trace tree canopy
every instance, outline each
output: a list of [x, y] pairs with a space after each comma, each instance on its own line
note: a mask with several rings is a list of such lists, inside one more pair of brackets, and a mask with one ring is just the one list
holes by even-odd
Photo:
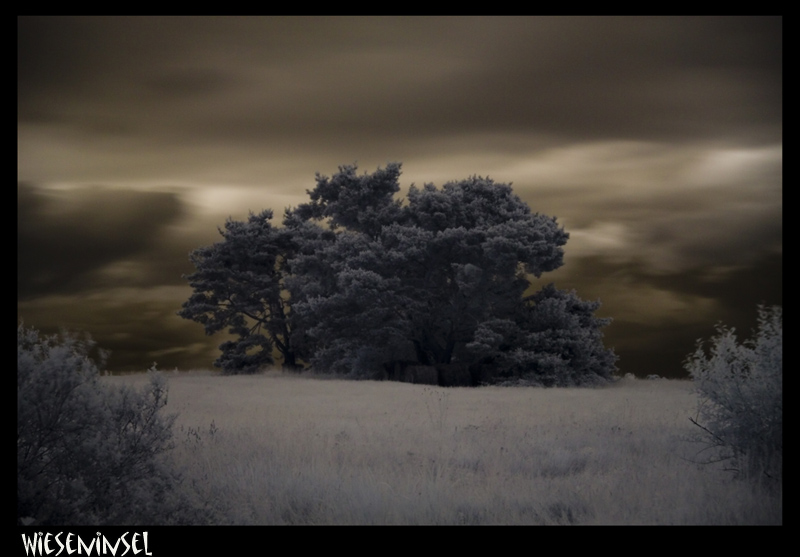
[[271, 225], [272, 211], [266, 210], [257, 215], [252, 214], [245, 223], [228, 218], [224, 230], [219, 229], [224, 241], [192, 251], [190, 258], [197, 270], [186, 277], [194, 291], [177, 315], [203, 324], [208, 335], [213, 334], [227, 327], [230, 334], [238, 335], [238, 340], [225, 341], [220, 347], [222, 354], [214, 364], [229, 373], [252, 373], [264, 365], [273, 363], [273, 348], [282, 354], [286, 365], [295, 365], [289, 309], [285, 295], [284, 278], [288, 271], [288, 257], [293, 251], [291, 238], [286, 232]]
[[[469, 370], [472, 384], [500, 379], [524, 379], [545, 384], [572, 384], [609, 376], [615, 370], [613, 351], [604, 348], [600, 329], [610, 321], [592, 317], [600, 302], [582, 302], [574, 292], [560, 292], [551, 285], [533, 296], [525, 296], [532, 280], [563, 265], [563, 248], [569, 236], [552, 217], [533, 212], [513, 191], [511, 186], [478, 176], [436, 187], [429, 183], [420, 188], [412, 185], [405, 199], [397, 199], [401, 166], [395, 163], [360, 176], [355, 165], [341, 167], [332, 178], [318, 175], [308, 203], [286, 210], [282, 229], [270, 227], [268, 210], [244, 223], [228, 220], [222, 243], [195, 251], [192, 258], [199, 271], [188, 277], [196, 291], [180, 315], [203, 322], [209, 334], [228, 325], [241, 339], [221, 346], [231, 356], [217, 365], [246, 368], [267, 361], [266, 352], [272, 343], [289, 359], [284, 349], [296, 335], [294, 346], [316, 369], [360, 377], [381, 377], [395, 362], [424, 366], [461, 366], [462, 374]], [[261, 356], [249, 356], [253, 346], [262, 347]]]

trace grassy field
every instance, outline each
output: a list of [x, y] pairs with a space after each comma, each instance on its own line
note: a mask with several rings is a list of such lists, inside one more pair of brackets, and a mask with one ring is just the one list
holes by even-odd
[[[207, 372], [171, 373], [168, 410], [179, 414], [175, 427], [176, 448], [171, 456], [184, 471], [186, 489], [195, 489], [200, 500], [214, 509], [218, 524], [257, 525], [290, 524], [536, 524], [627, 524], [782, 524], [782, 494], [736, 480], [718, 466], [695, 464], [701, 446], [687, 441], [696, 428], [688, 419], [695, 414], [696, 398], [690, 381], [624, 379], [608, 387], [559, 389], [525, 388], [442, 388], [391, 382], [351, 381], [276, 374], [252, 376], [220, 376]], [[145, 383], [144, 374], [103, 378], [110, 382]]]

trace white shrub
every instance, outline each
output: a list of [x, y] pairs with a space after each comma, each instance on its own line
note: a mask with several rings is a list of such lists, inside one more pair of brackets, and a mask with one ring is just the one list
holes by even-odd
[[162, 457], [171, 447], [174, 416], [165, 416], [161, 410], [167, 404], [166, 379], [154, 373], [149, 386], [140, 391], [127, 387], [114, 389], [100, 383], [96, 366], [88, 356], [94, 345], [91, 341], [64, 334], [60, 337], [40, 337], [38, 331], [20, 326], [18, 331], [17, 434], [18, 466], [18, 522], [39, 524], [81, 525], [166, 523], [188, 521], [187, 513], [192, 512], [175, 489], [180, 479]]
[[738, 345], [734, 328], [717, 327], [718, 335], [712, 338], [710, 355], [706, 355], [701, 340], [694, 352], [687, 359], [685, 365], [696, 385], [700, 398], [697, 418], [692, 421], [702, 429], [701, 439], [715, 450], [714, 459], [729, 462], [733, 470], [746, 477], [765, 477], [780, 480], [782, 476], [782, 307], [767, 308], [759, 306], [758, 329], [754, 338]]

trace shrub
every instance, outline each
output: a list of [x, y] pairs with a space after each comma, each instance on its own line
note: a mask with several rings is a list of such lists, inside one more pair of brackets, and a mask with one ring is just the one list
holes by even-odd
[[167, 416], [161, 411], [167, 402], [167, 388], [164, 377], [154, 373], [149, 386], [140, 391], [128, 387], [114, 388], [101, 384], [96, 364], [88, 357], [95, 343], [65, 333], [60, 336], [41, 337], [37, 331], [18, 325], [17, 439], [18, 459], [18, 521], [28, 524], [96, 525], [105, 524], [150, 524], [188, 521], [191, 510], [177, 490], [180, 478], [162, 457], [172, 446], [172, 426], [176, 416]]
[[739, 475], [752, 478], [771, 478], [780, 481], [782, 477], [782, 309], [779, 305], [769, 308], [758, 306], [758, 329], [754, 337], [738, 345], [734, 329], [718, 325], [718, 335], [712, 339], [710, 355], [706, 355], [700, 340], [694, 353], [688, 356], [685, 365], [695, 383], [700, 396], [697, 418], [692, 420], [702, 431], [700, 438], [716, 453], [712, 460], [727, 461]]

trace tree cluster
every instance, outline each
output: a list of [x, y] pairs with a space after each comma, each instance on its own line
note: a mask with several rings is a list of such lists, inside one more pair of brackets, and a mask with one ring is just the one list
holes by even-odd
[[601, 328], [610, 321], [592, 316], [600, 303], [581, 301], [574, 292], [559, 291], [551, 285], [530, 296], [531, 278], [561, 267], [568, 234], [550, 217], [533, 212], [507, 185], [476, 176], [439, 187], [426, 183], [421, 189], [412, 185], [405, 199], [398, 199], [400, 164], [390, 164], [372, 173], [359, 175], [355, 166], [344, 166], [332, 178], [318, 175], [309, 202], [285, 211], [282, 228], [271, 226], [272, 211], [250, 216], [247, 222], [227, 221], [220, 242], [190, 254], [197, 271], [187, 277], [194, 292], [178, 315], [202, 323], [210, 335], [227, 327], [239, 340], [224, 343], [217, 365], [227, 373], [250, 373], [271, 362], [274, 349], [291, 368], [304, 360], [319, 370], [360, 378], [402, 379], [408, 367], [436, 369], [432, 376], [441, 384], [477, 384], [498, 381], [520, 380], [547, 385], [583, 384], [612, 376], [617, 356], [603, 346]]

